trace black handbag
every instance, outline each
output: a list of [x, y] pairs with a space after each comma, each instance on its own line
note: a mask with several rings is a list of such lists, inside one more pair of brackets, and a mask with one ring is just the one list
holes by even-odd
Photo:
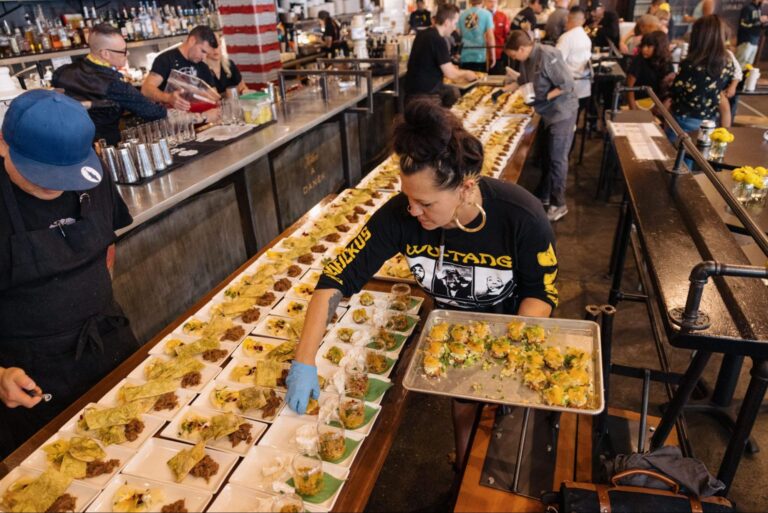
[[[616, 474], [611, 479], [611, 484], [600, 484], [566, 481], [562, 482], [559, 494], [548, 494], [544, 499], [548, 511], [556, 511], [560, 513], [641, 513], [655, 512], [676, 513], [730, 513], [735, 510], [729, 500], [723, 497], [716, 496], [701, 498], [693, 497], [681, 493], [678, 483], [666, 476], [657, 472], [641, 469], [633, 469]], [[620, 485], [620, 479], [639, 474], [654, 478], [666, 484], [670, 490]]]

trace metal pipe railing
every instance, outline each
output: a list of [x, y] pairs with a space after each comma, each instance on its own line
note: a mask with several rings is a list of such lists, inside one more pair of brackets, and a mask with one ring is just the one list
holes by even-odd
[[288, 69], [290, 70], [278, 70], [278, 75], [280, 94], [282, 101], [286, 101], [287, 97], [285, 77], [289, 76], [300, 77], [319, 75], [323, 101], [328, 103], [329, 97], [328, 84], [327, 80], [328, 76], [355, 76], [358, 84], [361, 78], [366, 79], [367, 91], [367, 107], [365, 110], [372, 115], [374, 109], [373, 96], [372, 74], [370, 70], [297, 70]]
[[391, 64], [393, 69], [394, 91], [394, 97], [400, 97], [399, 70], [399, 46], [398, 48], [398, 52], [396, 57], [390, 58], [347, 58], [341, 59], [319, 58], [317, 60], [318, 65], [352, 65], [354, 69], [360, 69], [359, 64]]
[[768, 236], [722, 182], [714, 169], [700, 152], [688, 134], [684, 132], [677, 122], [652, 89], [648, 86], [636, 87], [617, 86], [614, 93], [613, 110], [613, 116], [618, 111], [619, 95], [625, 92], [645, 92], [653, 101], [657, 109], [657, 113], [676, 135], [677, 139], [676, 145], [677, 153], [674, 165], [671, 172], [678, 174], [684, 171], [682, 167], [683, 161], [686, 154], [695, 162], [747, 231], [766, 256], [768, 256]]

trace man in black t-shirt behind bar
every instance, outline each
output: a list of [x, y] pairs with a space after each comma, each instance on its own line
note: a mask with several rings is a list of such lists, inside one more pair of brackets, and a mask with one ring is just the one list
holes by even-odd
[[461, 70], [451, 62], [449, 48], [449, 44], [446, 39], [455, 30], [459, 15], [459, 10], [454, 4], [441, 4], [434, 18], [435, 26], [419, 31], [415, 38], [408, 62], [408, 70], [405, 81], [406, 98], [418, 95], [440, 95], [443, 88], [443, 76], [455, 81], [461, 81], [470, 82], [478, 79], [474, 72], [467, 70]]
[[169, 93], [163, 92], [171, 72], [175, 69], [185, 74], [197, 77], [214, 87], [216, 82], [213, 73], [204, 61], [206, 56], [218, 47], [218, 42], [212, 29], [206, 26], [197, 26], [189, 34], [186, 40], [177, 48], [160, 53], [154, 61], [150, 72], [145, 79], [142, 85], [141, 91], [143, 95], [156, 102], [168, 104], [179, 110], [190, 110], [190, 103], [183, 99], [179, 92]]

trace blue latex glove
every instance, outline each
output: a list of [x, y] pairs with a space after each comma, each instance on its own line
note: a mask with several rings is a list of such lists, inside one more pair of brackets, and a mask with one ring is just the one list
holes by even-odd
[[310, 396], [314, 399], [318, 399], [320, 391], [317, 370], [317, 366], [308, 365], [295, 361], [291, 365], [289, 373], [286, 379], [287, 391], [286, 401], [289, 407], [299, 414], [305, 414]]

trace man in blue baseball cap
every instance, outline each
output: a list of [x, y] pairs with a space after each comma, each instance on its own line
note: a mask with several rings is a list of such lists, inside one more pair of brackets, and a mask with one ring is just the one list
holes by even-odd
[[[6, 456], [137, 349], [138, 345], [120, 308], [114, 300], [107, 256], [113, 254], [115, 230], [130, 224], [133, 220], [108, 174], [104, 174], [99, 160], [91, 146], [95, 128], [85, 109], [75, 100], [51, 91], [36, 90], [22, 94], [11, 103], [3, 120], [0, 144], [0, 258], [0, 460]], [[52, 394], [51, 401], [41, 402], [42, 394]]]

